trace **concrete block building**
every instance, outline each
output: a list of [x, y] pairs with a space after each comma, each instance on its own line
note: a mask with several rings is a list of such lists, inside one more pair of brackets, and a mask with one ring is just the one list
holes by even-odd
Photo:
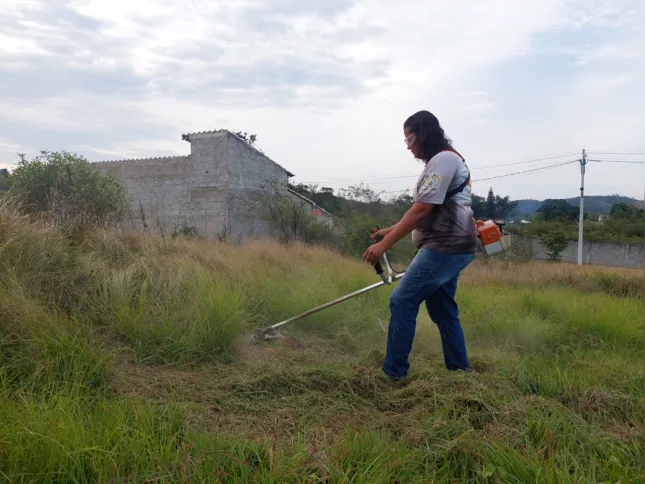
[[[228, 130], [182, 134], [182, 139], [190, 143], [190, 155], [182, 156], [97, 162], [93, 165], [103, 172], [112, 172], [125, 187], [131, 198], [131, 212], [124, 224], [138, 230], [143, 229], [158, 233], [163, 229], [164, 235], [194, 229], [200, 235], [210, 239], [217, 238], [233, 242], [240, 242], [248, 239], [271, 236], [271, 227], [254, 212], [253, 196], [265, 190], [279, 189], [289, 194], [287, 183], [292, 173]], [[320, 213], [316, 206], [312, 206], [312, 214], [328, 216]]]

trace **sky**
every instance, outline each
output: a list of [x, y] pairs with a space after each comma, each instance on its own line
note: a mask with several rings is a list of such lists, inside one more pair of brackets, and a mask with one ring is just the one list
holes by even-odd
[[[183, 133], [222, 129], [257, 134], [257, 148], [296, 175], [293, 181], [337, 188], [363, 183], [393, 196], [411, 187], [423, 166], [405, 149], [402, 122], [417, 110], [428, 110], [435, 114], [472, 171], [474, 193], [485, 196], [491, 186], [497, 194], [517, 199], [565, 198], [579, 195], [581, 151], [587, 149], [590, 159], [645, 161], [645, 3], [640, 0], [459, 0], [435, 3], [425, 0], [230, 0], [224, 1], [115, 0], [0, 0], [0, 168], [11, 168], [21, 152], [32, 158], [42, 150], [79, 153], [92, 161], [189, 154], [190, 145], [180, 139]], [[644, 199], [645, 164], [588, 163], [584, 189], [587, 195], [619, 194]], [[503, 176], [558, 164], [556, 168]]]

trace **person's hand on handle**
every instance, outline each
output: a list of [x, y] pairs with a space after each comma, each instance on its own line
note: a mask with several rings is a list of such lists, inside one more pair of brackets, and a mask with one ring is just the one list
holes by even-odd
[[383, 242], [379, 242], [370, 246], [366, 251], [363, 256], [364, 259], [373, 264], [378, 261], [379, 258], [386, 252], [387, 248]]
[[387, 228], [378, 230], [370, 235], [372, 239], [377, 242], [369, 247], [363, 255], [363, 258], [370, 263], [375, 264], [383, 255], [386, 251], [390, 248], [388, 242], [383, 240], [387, 235], [391, 233], [396, 226], [396, 225]]
[[382, 239], [392, 231], [394, 227], [392, 225], [392, 227], [381, 229], [371, 234], [371, 238], [375, 241], [378, 236]]

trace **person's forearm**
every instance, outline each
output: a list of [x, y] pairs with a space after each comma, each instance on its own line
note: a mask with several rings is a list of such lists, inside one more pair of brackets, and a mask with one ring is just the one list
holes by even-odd
[[384, 237], [383, 242], [388, 249], [390, 248], [413, 230], [421, 219], [431, 212], [432, 207], [428, 205], [415, 205], [409, 209], [398, 223], [393, 226], [391, 231]]

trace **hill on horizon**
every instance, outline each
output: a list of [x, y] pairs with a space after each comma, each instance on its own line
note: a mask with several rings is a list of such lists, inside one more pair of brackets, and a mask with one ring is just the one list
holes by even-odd
[[[585, 212], [588, 213], [590, 212], [602, 214], [609, 214], [612, 206], [616, 203], [626, 203], [641, 208], [645, 206], [644, 202], [633, 198], [619, 195], [590, 195], [585, 197]], [[529, 216], [535, 214], [545, 200], [525, 199], [520, 200], [516, 200], [517, 206], [512, 215], [514, 217], [521, 216]], [[575, 207], [580, 205], [580, 200], [578, 196], [564, 199]]]

